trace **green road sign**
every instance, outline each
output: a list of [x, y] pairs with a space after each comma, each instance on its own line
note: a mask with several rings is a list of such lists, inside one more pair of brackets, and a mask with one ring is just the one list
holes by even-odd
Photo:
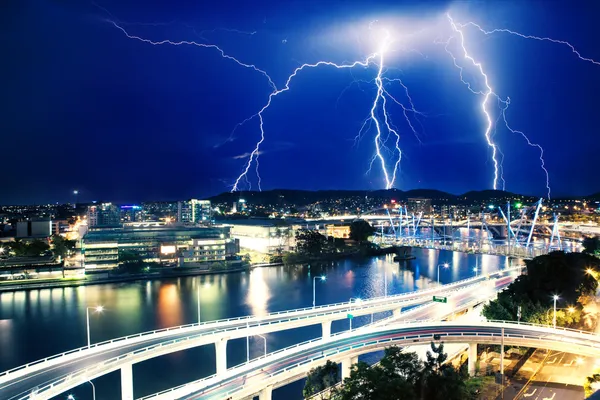
[[353, 315], [348, 313], [347, 316], [347, 318], [352, 319], [355, 317]]
[[433, 302], [447, 303], [447, 297], [435, 296], [433, 296]]

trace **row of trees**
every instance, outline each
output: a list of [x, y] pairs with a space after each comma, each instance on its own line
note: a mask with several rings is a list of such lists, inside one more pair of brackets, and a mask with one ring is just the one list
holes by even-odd
[[589, 254], [553, 252], [527, 261], [527, 275], [520, 276], [504, 291], [499, 293], [496, 300], [489, 302], [483, 309], [484, 316], [489, 319], [518, 321], [520, 312], [520, 321], [547, 324], [551, 323], [553, 318], [553, 296], [558, 295], [557, 316], [557, 325], [581, 328], [585, 326], [591, 326], [594, 314], [586, 313], [584, 309], [587, 305], [593, 302], [598, 286], [597, 275], [600, 270], [600, 259]]
[[[342, 387], [333, 388], [331, 399], [340, 400], [352, 400], [356, 399], [367, 400], [462, 400], [475, 399], [480, 388], [480, 379], [469, 379], [465, 367], [458, 370], [450, 364], [446, 363], [447, 357], [443, 350], [443, 344], [436, 345], [432, 342], [431, 351], [427, 351], [427, 359], [422, 363], [416, 353], [403, 352], [401, 348], [394, 346], [385, 349], [385, 354], [379, 364], [372, 367], [362, 361], [354, 365], [349, 378], [344, 379]], [[303, 392], [304, 397], [307, 398], [339, 382], [337, 365], [329, 360], [324, 366], [314, 369], [309, 374]]]
[[47, 241], [37, 239], [32, 241], [25, 241], [21, 239], [16, 239], [8, 243], [7, 246], [9, 254], [19, 257], [35, 257], [50, 254], [50, 250], [56, 257], [64, 257], [74, 250], [76, 242], [73, 240], [68, 240], [58, 235], [53, 235], [50, 240], [52, 245], [52, 248]]

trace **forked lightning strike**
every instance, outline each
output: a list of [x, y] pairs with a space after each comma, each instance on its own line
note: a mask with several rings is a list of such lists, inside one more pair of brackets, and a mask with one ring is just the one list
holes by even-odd
[[[376, 90], [376, 95], [370, 110], [369, 116], [362, 125], [356, 138], [357, 143], [367, 123], [373, 123], [377, 131], [374, 140], [375, 154], [371, 161], [371, 167], [375, 160], [379, 160], [384, 177], [386, 190], [392, 188], [395, 182], [402, 154], [399, 144], [400, 136], [397, 130], [393, 127], [387, 107], [387, 96], [402, 108], [406, 120], [412, 131], [416, 134], [416, 130], [408, 117], [408, 112], [421, 114], [415, 107], [407, 88], [401, 80], [384, 78], [384, 56], [392, 42], [388, 31], [384, 30], [385, 35], [378, 51], [370, 55], [366, 59], [348, 64], [338, 64], [328, 61], [320, 61], [313, 64], [304, 64], [297, 68], [293, 72], [287, 79], [284, 87], [271, 93], [266, 104], [259, 112], [248, 118], [244, 122], [251, 120], [255, 117], [259, 117], [260, 139], [248, 158], [242, 173], [237, 178], [232, 188], [232, 192], [239, 190], [239, 185], [243, 178], [247, 181], [249, 172], [253, 162], [257, 163], [255, 170], [257, 175], [259, 191], [261, 180], [258, 169], [258, 162], [260, 147], [265, 140], [264, 119], [264, 113], [270, 106], [274, 98], [280, 94], [289, 90], [291, 81], [301, 71], [306, 68], [315, 68], [321, 66], [331, 66], [338, 69], [345, 69], [360, 66], [366, 68], [373, 64], [377, 66], [377, 73], [374, 79]], [[384, 86], [384, 80], [391, 82], [399, 82], [404, 89], [411, 107], [406, 106], [390, 95]], [[383, 139], [383, 124], [388, 133], [395, 135], [394, 149], [390, 151], [395, 160], [391, 169], [382, 151], [385, 147], [387, 139]], [[377, 115], [380, 110], [380, 103], [383, 117], [382, 123]]]
[[[502, 118], [504, 125], [510, 132], [521, 135], [525, 140], [529, 146], [537, 148], [540, 153], [539, 157], [542, 169], [545, 175], [547, 195], [550, 199], [551, 193], [549, 173], [545, 166], [544, 151], [540, 144], [531, 142], [528, 136], [521, 131], [512, 129], [509, 124], [506, 115], [506, 111], [510, 104], [510, 98], [503, 100], [494, 92], [489, 83], [488, 77], [484, 72], [481, 63], [477, 63], [467, 52], [462, 29], [470, 26], [474, 27], [480, 32], [486, 35], [490, 35], [496, 33], [505, 33], [526, 39], [530, 39], [540, 41], [544, 41], [567, 46], [579, 59], [600, 66], [600, 62], [590, 58], [582, 56], [580, 52], [569, 42], [546, 37], [542, 37], [524, 34], [504, 28], [500, 29], [486, 30], [479, 25], [473, 22], [462, 23], [455, 23], [449, 13], [447, 16], [454, 32], [458, 34], [460, 38], [460, 42], [465, 58], [472, 62], [478, 69], [480, 73], [484, 78], [486, 88], [485, 92], [474, 90], [469, 82], [465, 81], [463, 74], [463, 68], [457, 62], [455, 57], [448, 48], [448, 44], [452, 38], [447, 41], [445, 49], [452, 57], [455, 65], [460, 71], [460, 76], [461, 80], [468, 88], [472, 92], [476, 94], [484, 94], [484, 100], [481, 105], [487, 121], [487, 127], [485, 131], [485, 136], [488, 144], [492, 149], [492, 157], [494, 164], [494, 175], [493, 188], [496, 189], [499, 177], [503, 167], [498, 161], [496, 157], [497, 153], [501, 153], [491, 138], [492, 121], [487, 106], [490, 95], [494, 95], [503, 106], [501, 107], [500, 114], [497, 121]], [[501, 174], [499, 179], [503, 181]]]
[[[385, 60], [392, 42], [389, 31], [382, 29], [385, 34], [377, 51], [360, 61], [339, 64], [329, 61], [321, 61], [303, 64], [295, 69], [287, 78], [284, 86], [279, 90], [267, 72], [252, 64], [245, 63], [226, 53], [217, 45], [184, 40], [180, 41], [164, 40], [156, 41], [129, 34], [122, 25], [114, 20], [107, 20], [129, 38], [153, 45], [187, 45], [216, 49], [223, 58], [233, 61], [242, 67], [252, 69], [265, 77], [272, 90], [265, 105], [255, 114], [236, 125], [226, 143], [233, 140], [234, 133], [241, 126], [255, 118], [259, 120], [260, 137], [252, 151], [248, 155], [242, 172], [235, 181], [232, 187], [232, 192], [240, 189], [240, 184], [243, 180], [250, 188], [249, 172], [254, 162], [258, 183], [258, 189], [261, 190], [261, 178], [259, 172], [259, 163], [260, 149], [265, 140], [264, 115], [276, 97], [289, 90], [293, 79], [303, 70], [325, 66], [333, 67], [337, 69], [368, 68], [376, 65], [376, 75], [371, 81], [355, 80], [341, 93], [340, 97], [354, 82], [374, 83], [376, 91], [368, 116], [363, 122], [355, 139], [357, 145], [363, 134], [374, 126], [376, 131], [374, 138], [375, 152], [370, 162], [369, 173], [374, 162], [378, 160], [383, 173], [386, 190], [394, 186], [402, 157], [400, 146], [400, 134], [392, 122], [388, 107], [391, 102], [400, 107], [407, 125], [419, 140], [417, 132], [409, 114], [419, 123], [418, 115], [424, 115], [416, 109], [407, 87], [400, 78], [389, 78], [384, 76], [387, 70]], [[463, 29], [473, 27], [483, 34], [505, 33], [528, 39], [550, 42], [567, 46], [581, 60], [599, 65], [598, 61], [585, 57], [572, 45], [568, 42], [551, 38], [526, 35], [507, 29], [486, 30], [474, 22], [456, 23], [450, 15], [446, 14], [452, 30], [452, 35], [443, 42], [445, 51], [451, 56], [455, 67], [459, 70], [460, 80], [472, 93], [482, 96], [481, 109], [485, 123], [484, 136], [487, 144], [491, 150], [494, 173], [492, 187], [497, 190], [500, 181], [504, 190], [503, 164], [504, 155], [494, 141], [493, 132], [497, 131], [500, 118], [508, 131], [522, 136], [529, 146], [537, 148], [542, 169], [545, 174], [548, 199], [551, 195], [549, 173], [545, 166], [544, 151], [540, 145], [531, 141], [522, 131], [512, 129], [507, 120], [506, 112], [510, 104], [510, 98], [502, 99], [495, 92], [481, 62], [477, 60], [468, 52]], [[454, 39], [458, 43], [463, 58], [482, 76], [483, 84], [481, 89], [477, 89], [464, 75], [464, 67], [449, 47]], [[408, 106], [390, 93], [388, 87], [397, 82], [404, 90]], [[495, 97], [501, 105], [495, 123], [490, 105], [490, 97]], [[392, 148], [386, 147], [391, 135], [394, 139]], [[389, 152], [394, 161], [387, 160], [383, 151]], [[230, 31], [251, 35], [257, 32]], [[369, 23], [370, 31], [377, 21]], [[108, 11], [98, 6], [112, 16]]]

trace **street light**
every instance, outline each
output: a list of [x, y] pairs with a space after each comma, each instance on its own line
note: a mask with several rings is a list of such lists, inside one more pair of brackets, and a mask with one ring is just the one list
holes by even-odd
[[201, 320], [201, 305], [200, 288], [200, 284], [198, 281], [197, 290], [197, 314], [198, 324], [200, 324]]
[[316, 280], [319, 279], [322, 281], [324, 281], [326, 280], [326, 276], [324, 275], [320, 276], [317, 276], [313, 278], [313, 308], [315, 308], [316, 302], [316, 295], [315, 288]]
[[437, 282], [439, 286], [440, 280], [440, 266], [443, 266], [446, 270], [449, 266], [448, 262], [443, 264], [439, 264], [437, 267]]
[[87, 346], [89, 349], [91, 344], [90, 335], [90, 328], [89, 309], [94, 310], [94, 312], [101, 312], [105, 309], [104, 308], [103, 306], [98, 306], [94, 307], [86, 307], [86, 317], [87, 337]]
[[553, 298], [553, 306], [554, 310], [553, 317], [553, 328], [556, 329], [556, 304], [559, 297], [558, 295], [554, 295]]
[[474, 267], [473, 270], [475, 274], [475, 277], [477, 277], [478, 269], [477, 267]]
[[93, 400], [97, 399], [96, 398], [95, 393], [95, 387], [91, 380], [89, 380], [88, 383], [90, 383], [92, 387]]
[[[573, 314], [576, 310], [575, 307], [571, 306], [564, 308], [552, 308], [547, 310], [546, 315], [546, 320], [549, 320], [549, 312], [553, 310], [555, 314], [557, 310], [566, 310], [569, 314]], [[556, 322], [555, 320], [554, 323], [554, 327], [556, 327]], [[555, 319], [556, 320], [556, 316]]]
[[349, 317], [350, 315], [349, 319], [350, 327], [350, 331], [352, 331], [352, 321], [353, 317], [351, 313], [352, 311], [352, 301], [353, 299], [356, 303], [360, 303], [362, 301], [361, 298], [350, 298], [349, 302], [350, 306]]

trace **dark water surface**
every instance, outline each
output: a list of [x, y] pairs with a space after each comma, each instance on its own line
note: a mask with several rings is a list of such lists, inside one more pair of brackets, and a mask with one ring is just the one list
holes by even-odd
[[[87, 286], [0, 293], [0, 372], [44, 357], [86, 345], [86, 307], [102, 305], [106, 310], [91, 315], [91, 341], [96, 342], [150, 330], [197, 322], [197, 290], [200, 285], [201, 317], [203, 321], [248, 315], [263, 315], [271, 312], [312, 306], [313, 277], [322, 274], [327, 276], [326, 282], [316, 281], [316, 305], [348, 301], [353, 297], [368, 298], [384, 295], [387, 279], [387, 294], [396, 294], [436, 286], [438, 265], [447, 262], [451, 265], [447, 270], [440, 268], [440, 282], [447, 283], [474, 276], [473, 268], [484, 274], [509, 266], [506, 257], [476, 255], [414, 248], [413, 253], [417, 258], [407, 263], [393, 262], [391, 256], [290, 267], [273, 267], [257, 268], [250, 272]], [[214, 346], [210, 345], [162, 356], [134, 365], [134, 394], [136, 398], [207, 376], [215, 372]], [[322, 328], [316, 325], [266, 335], [268, 352], [320, 336]], [[115, 372], [94, 380], [96, 387], [96, 399], [120, 399], [120, 374]], [[246, 358], [246, 339], [238, 339], [228, 342], [228, 367], [244, 362]], [[273, 399], [300, 399], [303, 383], [299, 382], [273, 391]], [[91, 385], [85, 384], [56, 398], [65, 399], [70, 392], [78, 399], [92, 399]], [[251, 337], [250, 342], [250, 358], [257, 357], [264, 353], [264, 341], [259, 337]], [[332, 332], [348, 329], [348, 320], [333, 322]], [[366, 323], [369, 316], [354, 319], [354, 327]]]

